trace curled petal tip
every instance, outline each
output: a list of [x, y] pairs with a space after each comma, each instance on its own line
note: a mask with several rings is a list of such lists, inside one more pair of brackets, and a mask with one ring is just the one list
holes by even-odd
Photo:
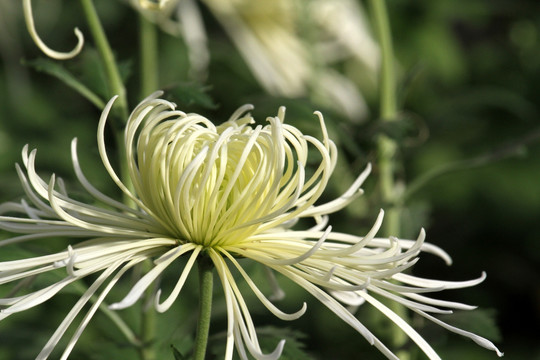
[[111, 310], [120, 310], [125, 308], [126, 307], [121, 305], [123, 304], [119, 303], [115, 303], [108, 306], [110, 307], [107, 307]]
[[121, 301], [110, 305], [107, 307], [111, 310], [121, 310], [129, 307], [135, 303], [138, 300], [138, 296], [137, 298], [133, 296], [130, 297], [128, 293], [128, 296]]
[[276, 348], [270, 355], [269, 353], [268, 359], [276, 359], [276, 360], [280, 358], [283, 351], [286, 340], [284, 339], [280, 340], [280, 341], [276, 347]]
[[143, 102], [147, 100], [154, 99], [155, 99], [163, 95], [164, 93], [164, 91], [162, 90], [156, 90], [146, 98], [143, 101]]
[[479, 281], [484, 281], [487, 277], [487, 273], [486, 271], [482, 271], [481, 275], [479, 279]]
[[54, 59], [59, 60], [65, 60], [70, 59], [78, 55], [81, 51], [84, 45], [84, 37], [81, 31], [77, 28], [74, 29], [74, 32], [77, 38], [77, 43], [75, 47], [71, 51], [67, 52], [60, 52], [53, 50], [46, 45], [41, 39], [37, 33], [34, 22], [33, 14], [32, 11], [31, 0], [24, 0], [23, 2], [24, 16], [28, 31], [32, 39], [38, 48], [44, 53], [48, 56]]

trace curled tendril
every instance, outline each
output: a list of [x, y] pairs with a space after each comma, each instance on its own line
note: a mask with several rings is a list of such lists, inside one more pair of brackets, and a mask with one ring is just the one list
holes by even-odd
[[74, 49], [68, 52], [60, 52], [50, 49], [41, 39], [37, 33], [34, 22], [31, 3], [31, 0], [23, 0], [23, 5], [25, 21], [27, 26], [28, 31], [34, 42], [39, 48], [44, 53], [48, 56], [54, 59], [61, 60], [65, 60], [70, 59], [78, 55], [82, 49], [84, 42], [84, 37], [81, 31], [77, 28], [74, 29], [74, 32], [78, 40], [77, 44]]

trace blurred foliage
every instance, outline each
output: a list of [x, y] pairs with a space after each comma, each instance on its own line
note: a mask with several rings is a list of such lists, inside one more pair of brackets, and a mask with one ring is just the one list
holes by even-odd
[[[254, 116], [260, 123], [277, 113], [279, 105], [287, 106], [286, 121], [315, 136], [320, 135], [313, 109], [323, 111], [331, 135], [340, 149], [340, 162], [326, 196], [330, 198], [342, 192], [368, 162], [375, 162], [374, 136], [381, 131], [401, 141], [399, 177], [406, 184], [445, 164], [501, 153], [505, 155], [481, 167], [459, 169], [434, 178], [414, 193], [405, 205], [403, 237], [415, 237], [421, 226], [427, 229], [429, 241], [446, 249], [455, 260], [451, 268], [425, 255], [414, 270], [415, 274], [454, 280], [469, 279], [484, 270], [489, 274], [483, 285], [445, 295], [448, 299], [476, 304], [486, 310], [451, 317], [459, 326], [497, 341], [510, 359], [540, 359], [540, 281], [540, 148], [537, 135], [540, 128], [540, 3], [533, 0], [502, 0], [459, 2], [444, 0], [425, 2], [398, 0], [389, 2], [400, 81], [399, 95], [404, 120], [399, 127], [382, 128], [377, 121], [376, 89], [365, 91], [371, 115], [363, 124], [352, 123], [336, 112], [316, 105], [308, 98], [288, 99], [268, 96], [259, 86], [238, 53], [211, 16], [204, 10], [212, 57], [207, 82], [198, 83], [189, 78], [186, 47], [182, 40], [160, 33], [160, 84], [184, 112], [199, 112], [218, 123], [227, 119], [236, 108], [245, 103], [255, 104]], [[90, 181], [109, 195], [118, 193], [100, 165], [94, 137], [100, 111], [74, 91], [73, 77], [106, 102], [104, 76], [89, 35], [83, 53], [73, 61], [59, 64], [44, 60], [26, 33], [19, 2], [11, 1], [1, 3], [0, 60], [0, 197], [2, 201], [19, 199], [23, 193], [12, 164], [20, 161], [20, 150], [25, 143], [38, 150], [37, 163], [40, 171], [62, 175], [70, 190], [77, 191], [68, 154], [71, 138], [78, 136], [80, 161]], [[283, 358], [292, 359], [318, 359], [383, 358], [358, 335], [317, 302], [308, 300], [308, 313], [298, 321], [283, 324], [254, 304], [253, 316], [261, 327], [261, 338], [270, 351], [282, 336], [288, 339]], [[0, 323], [0, 359], [29, 359], [36, 355], [77, 298], [75, 288], [43, 306], [11, 316]], [[119, 1], [95, 0], [99, 12], [119, 60], [129, 89], [138, 86], [135, 11]], [[158, 319], [159, 359], [181, 359], [191, 351], [197, 292], [184, 290], [179, 305]], [[87, 34], [77, 1], [34, 1], [40, 32], [52, 48], [69, 49], [74, 40], [71, 28], [77, 25]], [[136, 355], [103, 314], [98, 313], [75, 348], [73, 359], [128, 359]], [[335, 229], [361, 234], [371, 223], [381, 205], [375, 197], [377, 169], [366, 186], [366, 196], [332, 219]], [[415, 324], [425, 336], [434, 335], [433, 345], [445, 359], [493, 359], [495, 355], [463, 339], [419, 321]], [[65, 248], [64, 239], [53, 239], [49, 242], [0, 249], [1, 260], [16, 258], [26, 252], [45, 253], [45, 248]], [[211, 331], [217, 334], [226, 328], [225, 310], [218, 297]], [[288, 303], [302, 304], [306, 294], [284, 280]], [[360, 308], [357, 316], [368, 325], [379, 320], [370, 318], [370, 309]], [[122, 311], [136, 329], [138, 307]], [[128, 93], [131, 106], [141, 99], [137, 91]], [[117, 288], [115, 300], [127, 291], [127, 286]], [[504, 154], [510, 144], [523, 150]], [[0, 296], [7, 296], [10, 290], [0, 286]], [[250, 304], [258, 303], [254, 296], [246, 296]], [[352, 78], [366, 75], [350, 73]]]

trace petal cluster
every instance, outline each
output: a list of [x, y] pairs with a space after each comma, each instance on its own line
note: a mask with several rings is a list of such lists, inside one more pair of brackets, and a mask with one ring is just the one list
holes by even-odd
[[[47, 182], [35, 170], [36, 150], [23, 149], [23, 167], [16, 167], [27, 198], [19, 203], [0, 204], [0, 228], [19, 235], [0, 241], [0, 246], [59, 236], [74, 239], [65, 251], [29, 258], [0, 262], [0, 284], [15, 283], [48, 272], [62, 272], [62, 279], [43, 288], [0, 300], [0, 320], [45, 302], [72, 283], [93, 274], [98, 277], [78, 300], [39, 355], [39, 359], [46, 359], [83, 308], [89, 307], [61, 357], [67, 358], [82, 332], [113, 287], [130, 269], [144, 261], [154, 264], [122, 299], [108, 307], [114, 311], [133, 305], [164, 272], [182, 256], [187, 260], [171, 292], [162, 300], [162, 290], [155, 291], [154, 306], [158, 312], [168, 311], [178, 297], [197, 259], [203, 255], [210, 258], [222, 283], [228, 315], [226, 359], [231, 359], [235, 348], [242, 358], [278, 359], [283, 349], [284, 340], [269, 355], [262, 352], [248, 306], [237, 284], [238, 274], [267, 309], [280, 319], [293, 320], [307, 312], [305, 303], [295, 313], [284, 313], [272, 301], [283, 295], [273, 274], [279, 273], [302, 287], [363, 336], [389, 358], [397, 357], [347, 309], [367, 303], [396, 323], [432, 360], [440, 357], [412, 327], [378, 299], [382, 297], [397, 302], [448, 330], [461, 334], [502, 355], [490, 341], [451, 326], [433, 316], [450, 313], [452, 309], [469, 310], [474, 306], [428, 298], [425, 293], [477, 285], [486, 275], [472, 281], [452, 282], [418, 278], [405, 272], [416, 263], [421, 252], [430, 252], [451, 263], [445, 251], [424, 242], [425, 236], [423, 229], [416, 240], [376, 237], [385, 213], [380, 212], [373, 226], [364, 237], [336, 232], [328, 225], [328, 215], [343, 208], [362, 194], [361, 186], [371, 170], [369, 165], [341, 196], [327, 203], [318, 203], [337, 163], [337, 148], [329, 138], [322, 114], [316, 113], [321, 129], [321, 139], [306, 135], [284, 121], [285, 108], [279, 109], [277, 116], [268, 118], [265, 125], [256, 125], [249, 113], [251, 106], [243, 106], [219, 127], [201, 115], [178, 112], [175, 105], [160, 98], [159, 92], [147, 98], [134, 109], [125, 128], [124, 142], [129, 182], [124, 182], [111, 165], [105, 142], [105, 127], [114, 99], [107, 104], [98, 127], [98, 147], [102, 161], [111, 178], [134, 207], [106, 196], [88, 182], [79, 164], [75, 139], [72, 144], [72, 159], [76, 177], [93, 201], [84, 203], [69, 196], [61, 179], [53, 175]], [[249, 259], [264, 266], [276, 291], [272, 296], [265, 295], [243, 267], [238, 258]], [[312, 219], [312, 228], [298, 229], [298, 219]], [[317, 165], [308, 168], [316, 158]]]

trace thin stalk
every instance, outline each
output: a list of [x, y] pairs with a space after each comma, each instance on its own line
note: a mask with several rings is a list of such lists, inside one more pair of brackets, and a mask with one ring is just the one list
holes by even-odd
[[376, 30], [378, 34], [382, 57], [380, 86], [381, 102], [380, 110], [383, 121], [392, 121], [396, 120], [397, 111], [396, 92], [396, 80], [395, 75], [393, 45], [391, 34], [390, 25], [386, 5], [384, 0], [370, 0], [370, 2], [374, 17]]
[[[371, 0], [370, 2], [373, 13], [375, 27], [378, 34], [381, 51], [382, 60], [380, 72], [380, 115], [381, 121], [386, 122], [397, 121], [397, 116], [398, 112], [396, 98], [396, 84], [393, 47], [390, 26], [386, 6], [384, 0]], [[400, 230], [399, 213], [395, 208], [396, 193], [395, 178], [395, 157], [398, 146], [394, 140], [385, 135], [381, 134], [377, 139], [380, 186], [381, 197], [384, 204], [390, 204], [383, 227], [384, 236], [398, 236]]]
[[208, 256], [202, 256], [198, 258], [199, 281], [200, 298], [199, 301], [199, 317], [197, 329], [197, 334], [195, 342], [194, 356], [194, 360], [204, 360], [205, 358], [209, 332], [211, 315], [213, 288], [213, 264]]
[[[128, 118], [128, 108], [126, 90], [121, 78], [115, 58], [92, 0], [80, 0], [88, 25], [104, 67], [109, 89], [109, 97], [113, 97], [114, 95], [118, 95], [114, 109], [119, 121], [113, 122], [113, 126], [116, 137], [119, 154], [119, 159], [121, 178], [128, 189], [132, 189], [132, 184], [129, 175], [123, 142], [123, 138], [122, 129]], [[134, 205], [130, 198], [124, 195], [124, 200], [126, 204], [133, 207]]]
[[108, 84], [110, 97], [117, 95], [119, 96], [116, 105], [119, 110], [119, 115], [124, 122], [127, 120], [128, 114], [126, 91], [120, 75], [116, 61], [112, 50], [107, 39], [106, 35], [92, 0], [80, 0], [85, 14], [88, 25], [104, 67]]
[[[147, 97], [150, 93], [156, 91], [158, 86], [158, 62], [157, 31], [154, 24], [149, 21], [139, 12], [139, 18], [140, 34], [139, 32], [141, 68], [140, 66], [141, 78], [141, 98]], [[139, 350], [140, 358], [144, 360], [153, 360], [157, 358], [152, 343], [154, 341], [156, 329], [156, 311], [151, 307], [141, 312], [141, 320], [140, 337], [142, 346]], [[153, 295], [153, 289], [148, 289], [145, 298], [150, 299]], [[143, 265], [151, 268], [150, 262]], [[123, 179], [128, 178], [129, 174], [124, 174]], [[123, 137], [119, 136], [118, 141], [123, 141]]]
[[[136, 336], [128, 325], [124, 321], [116, 312], [109, 309], [107, 304], [102, 303], [99, 308], [117, 327], [131, 345], [139, 347], [140, 343]], [[98, 298], [94, 296], [90, 300], [94, 301]]]
[[[123, 127], [128, 119], [128, 109], [126, 89], [124, 85], [112, 50], [92, 0], [80, 0], [89, 28], [93, 38], [105, 71], [109, 93], [109, 99], [118, 94], [114, 109], [117, 121], [113, 122], [113, 128], [118, 149], [121, 178], [124, 183], [129, 189], [133, 188], [127, 164], [126, 151], [124, 144]], [[147, 311], [142, 310], [141, 321], [141, 330], [139, 338], [136, 340], [134, 334], [116, 314], [108, 309], [104, 309], [105, 314], [110, 317], [130, 341], [134, 345], [138, 347], [141, 360], [155, 360], [155, 354], [151, 342], [154, 336], [155, 322], [154, 315], [154, 311], [150, 309]], [[131, 207], [135, 207], [134, 203], [128, 196], [124, 195], [124, 202]]]
[[158, 54], [158, 33], [155, 24], [150, 21], [139, 12], [139, 21], [140, 31], [139, 35], [140, 45], [140, 58], [141, 94], [141, 98], [144, 98], [159, 88], [159, 77]]
[[486, 153], [476, 157], [469, 159], [448, 163], [432, 169], [422, 174], [409, 184], [407, 189], [402, 195], [402, 201], [406, 201], [414, 194], [425, 186], [434, 179], [453, 172], [481, 167], [497, 161], [508, 159], [509, 157], [520, 156], [526, 152], [527, 146], [540, 140], [540, 127], [515, 140], [494, 149]]
[[[393, 47], [390, 25], [386, 4], [384, 0], [369, 0], [373, 14], [374, 24], [378, 35], [382, 59], [380, 73], [380, 119], [384, 122], [390, 122], [397, 121], [398, 108], [396, 98], [396, 83]], [[377, 140], [378, 160], [381, 200], [387, 207], [386, 217], [383, 226], [383, 236], [399, 236], [401, 228], [400, 218], [401, 204], [397, 203], [399, 194], [395, 179], [396, 155], [398, 148], [396, 141], [381, 133]], [[408, 338], [404, 332], [395, 325], [392, 329], [392, 343], [394, 348], [399, 349], [406, 345]], [[398, 303], [392, 302], [390, 306], [394, 312], [407, 321], [408, 315], [406, 308]], [[395, 354], [402, 360], [411, 360], [410, 353], [404, 350], [400, 350]]]
[[[155, 360], [156, 356], [154, 344], [156, 337], [156, 310], [151, 306], [145, 306], [144, 304], [147, 304], [152, 301], [155, 293], [156, 288], [150, 287], [146, 290], [144, 297], [143, 305], [141, 308], [140, 319], [139, 341], [140, 345], [138, 349], [139, 357], [142, 360]], [[153, 267], [153, 262], [149, 259], [148, 259], [140, 265], [144, 274]]]
[[[138, 339], [131, 329], [116, 312], [109, 309], [108, 305], [104, 302], [102, 302], [99, 307], [99, 308], [117, 327], [131, 345], [136, 346], [140, 344]], [[82, 294], [86, 292], [87, 288], [80, 282], [76, 282], [74, 285], [76, 290]], [[94, 295], [89, 299], [93, 302], [97, 301], [97, 297], [98, 296]]]

